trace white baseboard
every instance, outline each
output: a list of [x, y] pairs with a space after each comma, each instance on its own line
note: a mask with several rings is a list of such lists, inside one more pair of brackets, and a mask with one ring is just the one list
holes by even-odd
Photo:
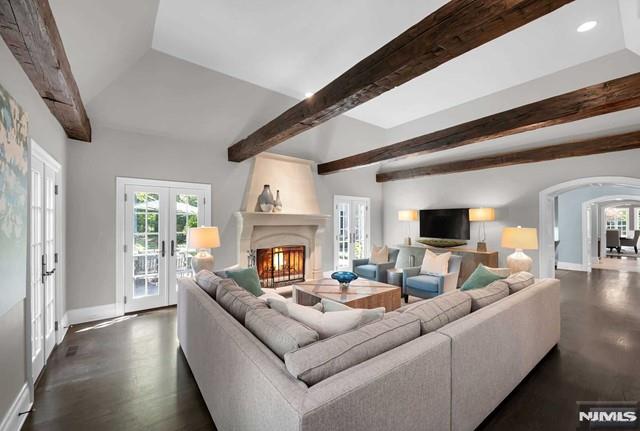
[[19, 415], [20, 412], [24, 412], [30, 410], [32, 404], [28, 385], [25, 383], [10, 408], [6, 413], [0, 425], [0, 431], [19, 431], [22, 427], [28, 415], [28, 414]]
[[66, 335], [67, 331], [68, 331], [69, 323], [68, 313], [66, 312], [65, 312], [61, 319], [60, 318], [56, 340], [57, 344], [60, 344], [63, 340]]
[[98, 320], [107, 319], [119, 316], [115, 302], [114, 304], [109, 304], [91, 307], [81, 308], [80, 309], [68, 310], [67, 314], [68, 318], [68, 325], [71, 325], [89, 322]]
[[588, 272], [589, 270], [585, 265], [581, 264], [574, 263], [568, 262], [559, 262], [561, 261], [557, 262], [557, 268], [563, 270], [579, 271], [584, 272]]

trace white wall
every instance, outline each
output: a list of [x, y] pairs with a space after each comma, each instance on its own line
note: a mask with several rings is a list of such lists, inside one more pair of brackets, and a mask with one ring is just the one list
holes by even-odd
[[[236, 226], [233, 214], [240, 210], [251, 162], [233, 163], [227, 161], [227, 147], [295, 103], [292, 99], [233, 78], [151, 50], [141, 60], [94, 99], [88, 107], [94, 126], [93, 142], [89, 144], [71, 141], [69, 149], [69, 167], [68, 222], [68, 258], [73, 264], [68, 273], [68, 309], [75, 309], [115, 303], [115, 260], [118, 252], [115, 248], [115, 177], [120, 176], [207, 183], [212, 185], [212, 223], [220, 227], [222, 247], [215, 250], [216, 266], [225, 267], [236, 263]], [[278, 153], [320, 161], [341, 155], [346, 151], [357, 151], [367, 144], [383, 145], [384, 130], [347, 117], [340, 117], [273, 148]], [[332, 214], [333, 195], [342, 194], [371, 197], [372, 202], [372, 242], [382, 243], [382, 187], [376, 183], [374, 167], [325, 177], [316, 177], [321, 213]], [[334, 261], [330, 226], [323, 242], [323, 269], [330, 270]]]
[[[60, 204], [64, 208], [65, 203], [65, 188], [64, 179], [66, 164], [66, 136], [56, 119], [52, 115], [7, 47], [4, 41], [0, 40], [0, 83], [14, 98], [29, 115], [29, 134], [42, 147], [63, 165], [63, 182], [61, 189]], [[0, 376], [0, 422], [12, 404], [15, 398], [27, 380], [28, 371], [26, 367], [26, 336], [27, 327], [25, 323], [27, 302], [22, 300], [0, 318]], [[59, 278], [60, 287], [64, 290], [65, 282], [62, 274]], [[64, 257], [64, 237], [58, 247]], [[58, 268], [64, 268], [65, 262], [61, 261]]]
[[[384, 225], [383, 231], [385, 242], [389, 244], [396, 244], [402, 241], [405, 229], [396, 219], [396, 213], [398, 209], [413, 208], [419, 209], [428, 208], [478, 207], [484, 206], [497, 208], [497, 220], [487, 224], [487, 241], [489, 249], [499, 251], [502, 265], [512, 251], [500, 248], [501, 227], [521, 225], [528, 227], [537, 227], [539, 215], [539, 193], [546, 188], [567, 181], [579, 178], [601, 176], [618, 176], [639, 177], [640, 150], [631, 150], [623, 152], [594, 156], [574, 158], [471, 172], [437, 176], [383, 183], [384, 211], [383, 215]], [[526, 252], [534, 258], [534, 272], [538, 269], [538, 251]], [[472, 225], [472, 244], [477, 240], [477, 229]]]

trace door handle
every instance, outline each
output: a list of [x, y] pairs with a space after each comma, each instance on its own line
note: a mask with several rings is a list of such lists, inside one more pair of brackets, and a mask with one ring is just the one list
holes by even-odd
[[53, 275], [55, 273], [56, 269], [55, 267], [50, 271], [47, 270], [46, 256], [44, 253], [41, 258], [41, 281], [44, 285], [45, 281], [45, 277]]
[[171, 257], [173, 257], [175, 252], [175, 245], [174, 240], [171, 240], [171, 244], [170, 249]]
[[161, 257], [165, 258], [165, 242], [164, 239], [161, 243]]

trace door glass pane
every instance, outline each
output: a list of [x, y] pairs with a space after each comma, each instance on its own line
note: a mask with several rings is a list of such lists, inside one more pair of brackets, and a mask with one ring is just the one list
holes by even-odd
[[[185, 194], [177, 194], [175, 204], [176, 224], [175, 251], [176, 273], [176, 278], [192, 275], [191, 264], [191, 257], [196, 254], [196, 250], [188, 248], [187, 241], [187, 236], [189, 228], [198, 226], [199, 222], [198, 218], [199, 200], [197, 195]], [[176, 281], [176, 290], [177, 288], [177, 279]]]
[[353, 259], [362, 259], [367, 257], [366, 242], [366, 204], [361, 202], [354, 202], [353, 207], [354, 207], [353, 216], [354, 217], [353, 224]]
[[337, 221], [338, 225], [337, 229], [338, 253], [338, 269], [350, 268], [349, 247], [350, 240], [349, 235], [349, 207], [348, 203], [339, 203], [337, 206]]
[[134, 246], [132, 251], [133, 259], [133, 281], [134, 287], [133, 294], [134, 298], [149, 296], [157, 296], [159, 292], [158, 282], [159, 276], [159, 259], [158, 226], [159, 222], [158, 213], [159, 195], [154, 193], [137, 192], [134, 199], [134, 225], [133, 242]]

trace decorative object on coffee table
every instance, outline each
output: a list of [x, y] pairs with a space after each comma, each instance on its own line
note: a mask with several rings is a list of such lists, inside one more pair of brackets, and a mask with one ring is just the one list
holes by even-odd
[[282, 212], [283, 206], [280, 196], [280, 190], [277, 190], [277, 192], [275, 202], [274, 212]]
[[275, 201], [269, 185], [264, 185], [263, 190], [258, 199], [258, 203], [261, 211], [264, 212], [269, 213], [273, 211], [275, 205]]
[[361, 278], [352, 281], [347, 289], [342, 289], [339, 285], [338, 281], [330, 278], [323, 278], [325, 279], [309, 280], [293, 285], [293, 296], [296, 303], [303, 305], [315, 305], [324, 298], [346, 305], [353, 308], [362, 308], [371, 309], [384, 306], [387, 312], [395, 310], [401, 306], [401, 288], [387, 284]]
[[480, 222], [479, 229], [479, 240], [477, 243], [477, 251], [485, 252], [487, 251], [486, 238], [486, 228], [485, 223], [488, 221], [495, 221], [495, 208], [470, 208], [469, 211], [469, 220], [472, 222]]
[[511, 248], [516, 249], [514, 253], [507, 257], [507, 265], [511, 270], [512, 273], [523, 271], [530, 271], [532, 264], [532, 259], [523, 252], [523, 250], [534, 250], [538, 249], [538, 241], [536, 228], [524, 228], [520, 226], [516, 227], [507, 227], [503, 229], [501, 246], [505, 248]]
[[338, 281], [339, 285], [340, 285], [341, 289], [348, 289], [350, 283], [355, 280], [358, 279], [358, 275], [352, 272], [346, 271], [339, 271], [331, 274], [331, 278]]
[[418, 210], [399, 210], [398, 213], [398, 221], [406, 222], [408, 235], [404, 240], [404, 245], [411, 245], [411, 223], [418, 220]]
[[213, 248], [218, 248], [220, 245], [219, 231], [217, 227], [203, 227], [189, 229], [189, 237], [188, 242], [190, 248], [198, 250], [197, 254], [193, 256], [191, 262], [192, 268], [195, 274], [204, 269], [211, 271], [213, 271], [214, 263], [214, 257], [210, 254], [209, 250]]

